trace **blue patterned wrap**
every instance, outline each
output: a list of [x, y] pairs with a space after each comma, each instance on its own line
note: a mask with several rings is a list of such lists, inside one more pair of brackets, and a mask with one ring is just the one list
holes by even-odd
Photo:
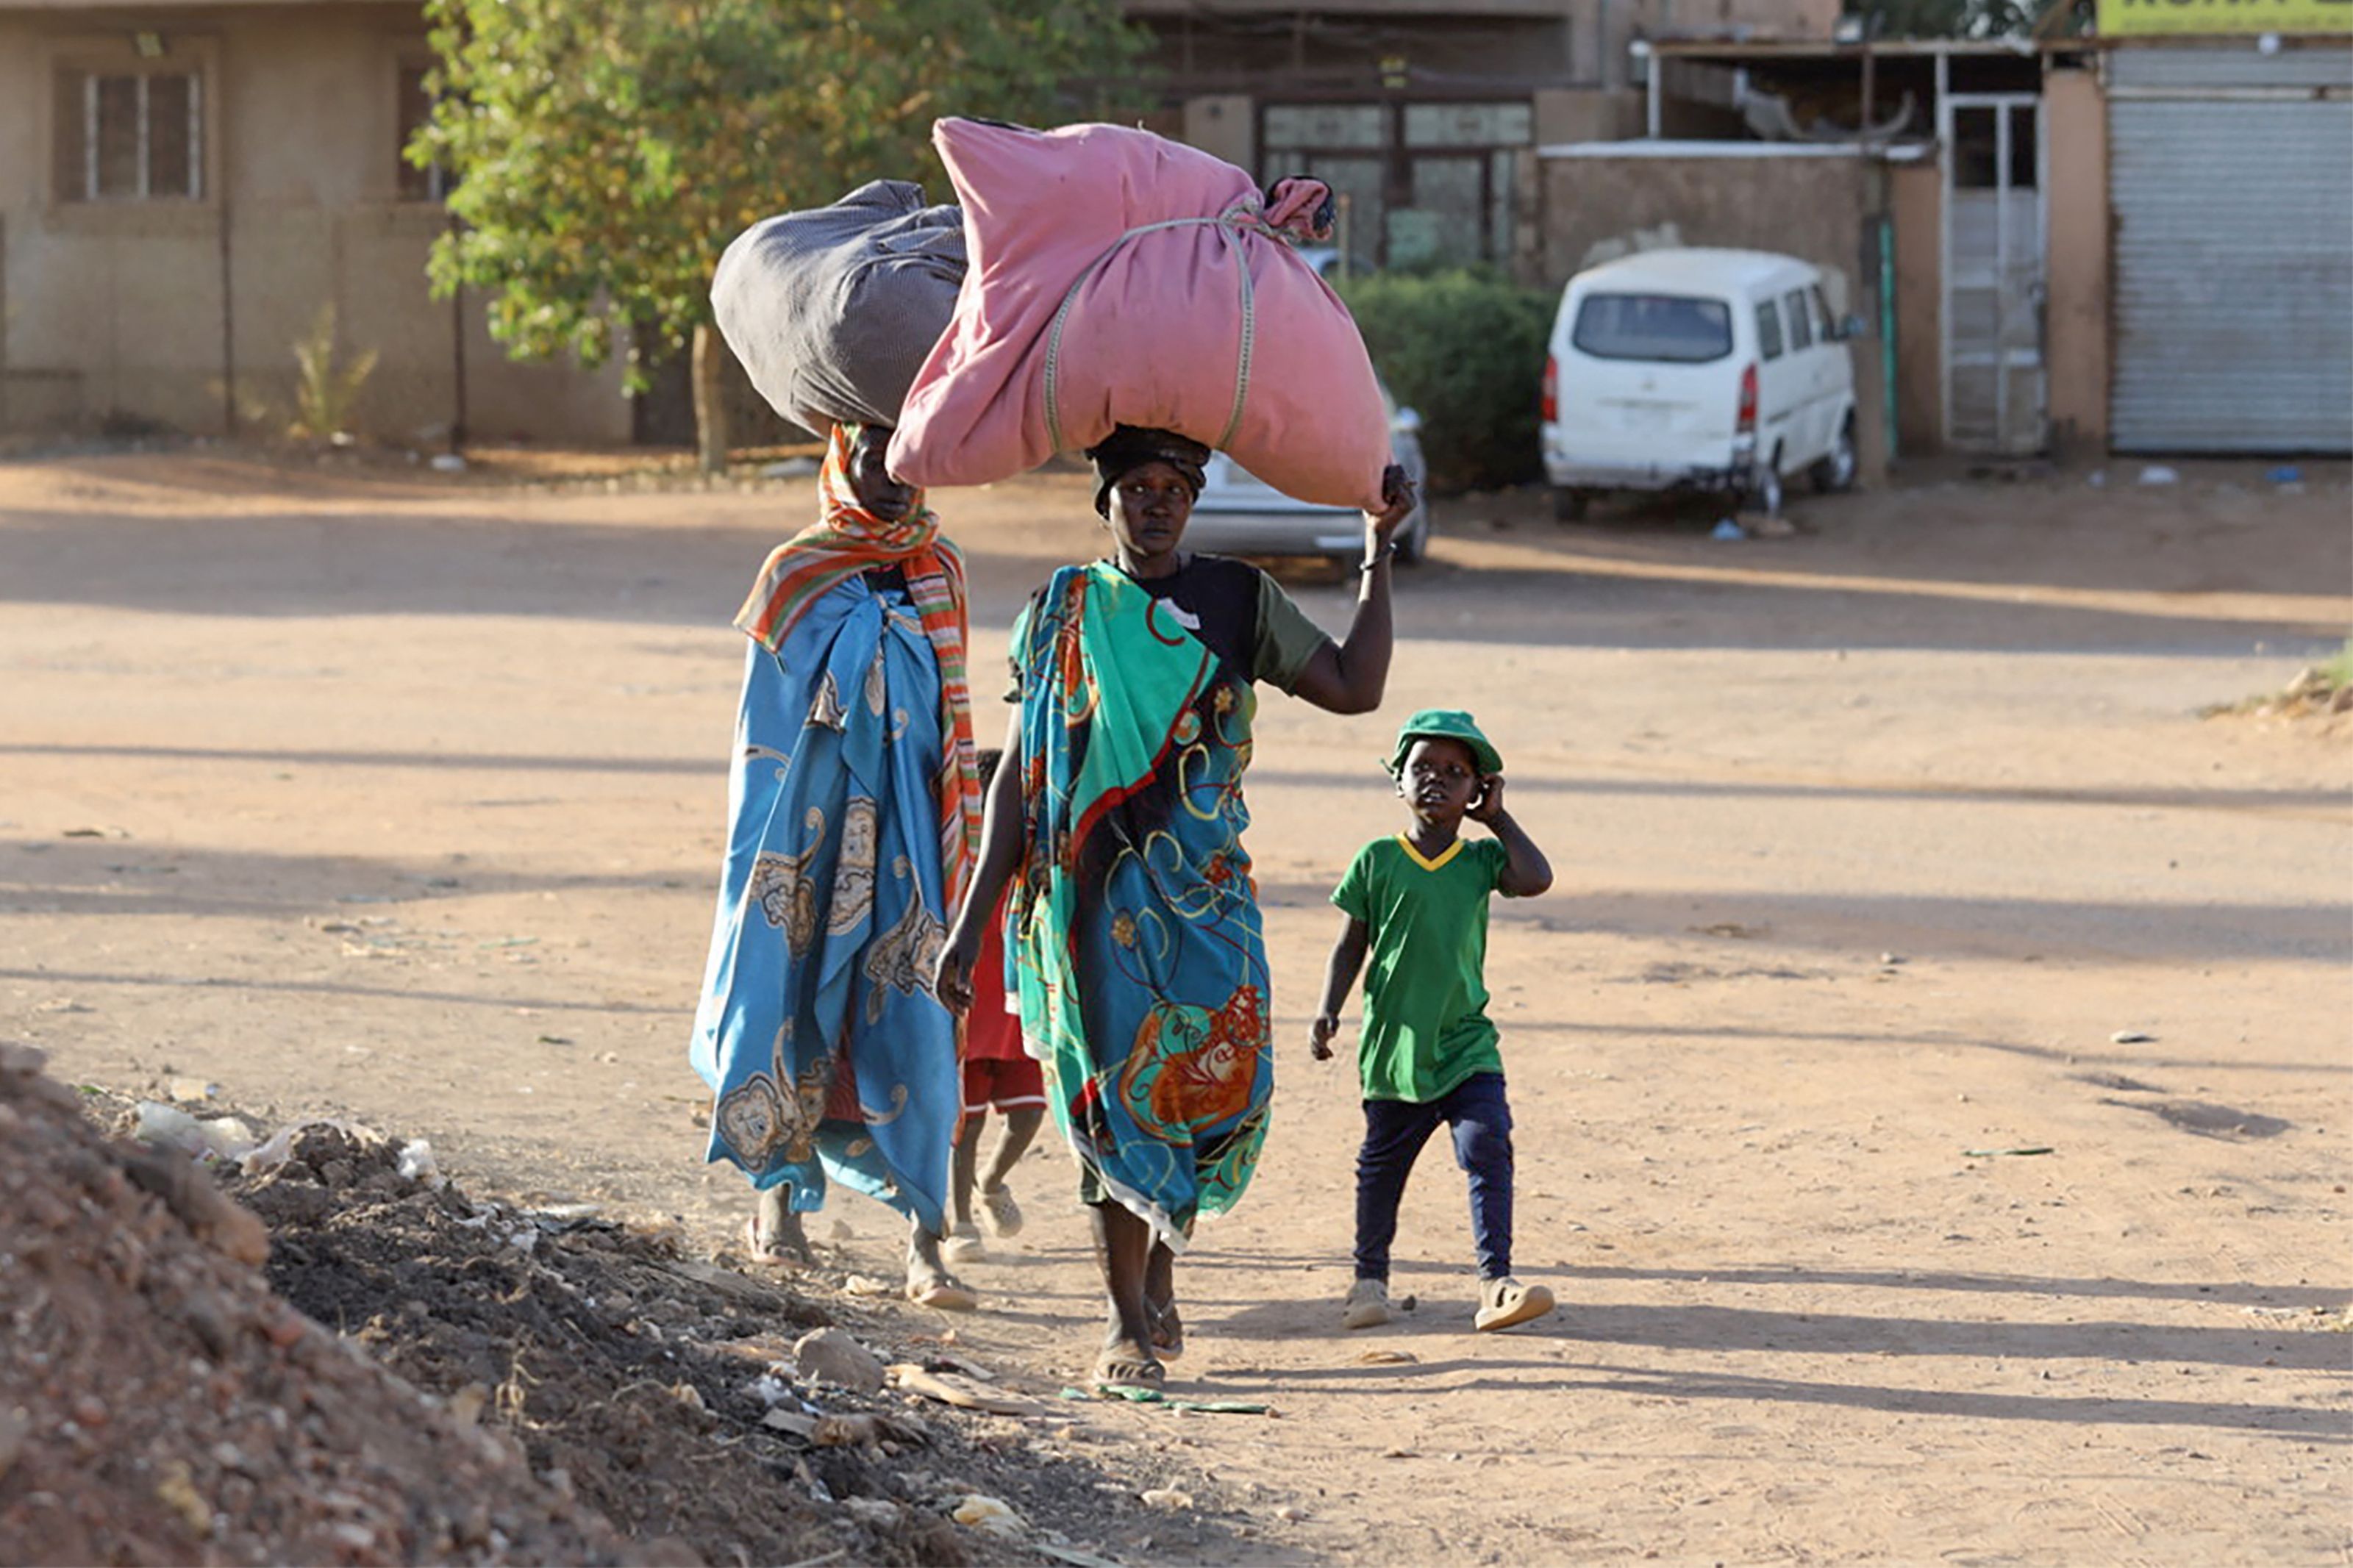
[[729, 794], [729, 839], [706, 975], [689, 1056], [715, 1096], [707, 1160], [734, 1162], [760, 1189], [786, 1184], [795, 1212], [820, 1209], [829, 1178], [877, 1197], [939, 1235], [960, 1091], [955, 1019], [930, 992], [945, 908], [939, 845], [940, 676], [933, 647], [905, 589], [860, 575], [836, 584], [807, 608], [776, 654], [754, 643], [748, 649]]

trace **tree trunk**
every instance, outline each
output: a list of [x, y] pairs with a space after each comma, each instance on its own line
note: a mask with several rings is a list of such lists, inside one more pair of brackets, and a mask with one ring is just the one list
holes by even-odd
[[723, 376], [727, 351], [713, 326], [706, 322], [696, 326], [691, 339], [691, 382], [700, 471], [708, 475], [724, 472], [728, 451], [728, 435]]

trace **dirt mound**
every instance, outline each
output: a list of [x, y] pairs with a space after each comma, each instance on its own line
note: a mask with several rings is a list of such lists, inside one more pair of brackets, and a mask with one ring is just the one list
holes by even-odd
[[631, 1541], [684, 1542], [708, 1563], [822, 1561], [838, 1552], [860, 1563], [1035, 1562], [1037, 1552], [951, 1520], [974, 1494], [1010, 1503], [1028, 1544], [1051, 1554], [1136, 1535], [1137, 1492], [1166, 1479], [1155, 1474], [1117, 1485], [1089, 1459], [1068, 1452], [1060, 1415], [1018, 1420], [946, 1407], [894, 1389], [863, 1394], [812, 1381], [790, 1350], [804, 1330], [838, 1322], [890, 1360], [954, 1373], [969, 1365], [932, 1335], [845, 1300], [819, 1304], [777, 1283], [684, 1255], [675, 1225], [621, 1224], [584, 1205], [530, 1209], [468, 1195], [433, 1176], [411, 1180], [393, 1142], [365, 1131], [312, 1124], [287, 1142], [284, 1162], [226, 1183], [270, 1228], [269, 1281], [287, 1300], [463, 1416], [492, 1424], [521, 1445], [534, 1473], [596, 1510]]
[[367, 1133], [318, 1124], [298, 1131], [281, 1165], [227, 1184], [271, 1228], [270, 1283], [307, 1315], [346, 1334], [384, 1363], [464, 1415], [492, 1420], [520, 1441], [534, 1471], [593, 1505], [633, 1540], [683, 1540], [708, 1562], [792, 1562], [852, 1544], [860, 1562], [961, 1561], [953, 1526], [894, 1506], [849, 1518], [829, 1502], [881, 1491], [856, 1454], [836, 1450], [807, 1457], [760, 1424], [775, 1403], [798, 1402], [798, 1392], [773, 1370], [798, 1331], [828, 1321], [818, 1308], [744, 1276], [682, 1258], [673, 1235], [567, 1211], [528, 1211], [471, 1200], [453, 1186], [403, 1179], [393, 1143]]
[[[13, 1561], [156, 1563], [855, 1562], [882, 1563], [1029, 1562], [1039, 1551], [1086, 1562], [1095, 1545], [1137, 1534], [1136, 1492], [1166, 1478], [1152, 1474], [1118, 1485], [1068, 1447], [1076, 1431], [1057, 1413], [1019, 1420], [931, 1404], [900, 1389], [858, 1394], [804, 1376], [789, 1348], [801, 1331], [839, 1320], [891, 1360], [970, 1371], [943, 1342], [846, 1301], [823, 1306], [776, 1284], [682, 1254], [676, 1227], [617, 1223], [584, 1205], [531, 1209], [467, 1195], [409, 1149], [358, 1126], [317, 1121], [285, 1131], [235, 1164], [126, 1141], [158, 1108], [86, 1086], [79, 1095], [41, 1076], [37, 1053], [0, 1045], [0, 1256], [12, 1337], [0, 1356], [0, 1531]], [[974, 1495], [1008, 1502], [1019, 1526], [997, 1536], [954, 1521]]]
[[460, 1423], [274, 1297], [249, 1261], [261, 1248], [259, 1228], [180, 1156], [108, 1145], [83, 1117], [75, 1094], [41, 1076], [38, 1053], [0, 1044], [0, 1293], [8, 1316], [0, 1358], [0, 1532], [12, 1561], [43, 1563], [617, 1563], [634, 1554], [606, 1522], [531, 1474], [512, 1443]]

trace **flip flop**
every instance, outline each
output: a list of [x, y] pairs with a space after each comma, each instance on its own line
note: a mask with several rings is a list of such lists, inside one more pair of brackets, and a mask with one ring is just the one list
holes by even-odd
[[906, 1298], [915, 1304], [946, 1311], [975, 1311], [979, 1306], [978, 1294], [950, 1276], [944, 1276], [925, 1281], [909, 1281], [905, 1289]]
[[1166, 1369], [1157, 1359], [1148, 1354], [1141, 1356], [1122, 1351], [1107, 1349], [1099, 1357], [1091, 1374], [1092, 1384], [1099, 1391], [1124, 1395], [1125, 1391], [1139, 1391], [1157, 1394], [1166, 1383]]

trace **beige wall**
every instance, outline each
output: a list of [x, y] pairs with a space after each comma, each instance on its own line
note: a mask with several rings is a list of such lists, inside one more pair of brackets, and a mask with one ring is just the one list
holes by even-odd
[[1180, 140], [1244, 170], [1256, 170], [1255, 121], [1253, 100], [1245, 94], [1219, 94], [1189, 99], [1183, 104]]
[[[243, 404], [290, 405], [293, 343], [332, 303], [346, 352], [371, 347], [381, 356], [354, 420], [368, 435], [427, 441], [447, 427], [456, 405], [453, 306], [429, 298], [423, 257], [445, 221], [438, 205], [396, 200], [396, 68], [423, 49], [422, 21], [413, 5], [341, 5], [179, 11], [160, 19], [171, 58], [195, 61], [206, 76], [206, 199], [179, 203], [104, 204], [55, 200], [51, 171], [52, 74], [61, 57], [103, 64], [132, 58], [123, 13], [0, 12], [0, 428], [87, 424], [121, 415], [207, 434], [223, 428], [223, 374], [231, 357]], [[512, 365], [491, 341], [475, 309], [467, 328], [467, 402], [474, 437], [609, 442], [628, 439], [631, 420], [616, 366], [590, 375], [568, 365]]]
[[1868, 334], [1851, 342], [1857, 410], [1858, 451], [1866, 482], [1884, 475], [1885, 455], [1882, 360], [1876, 329], [1876, 269], [1864, 264], [1869, 218], [1884, 208], [1883, 172], [1877, 161], [1852, 155], [1778, 157], [1676, 156], [1555, 157], [1543, 160], [1539, 284], [1556, 289], [1583, 266], [1630, 248], [1662, 245], [1751, 248], [1793, 255], [1823, 268], [1832, 310], [1861, 315], [1870, 325]]
[[2047, 296], [2045, 352], [2052, 447], [2061, 457], [2104, 453], [2107, 445], [2110, 362], [2110, 230], [2105, 105], [2094, 75], [2087, 70], [2053, 70], [2045, 79], [2042, 110], [2047, 146]]
[[1880, 166], [1871, 159], [1852, 155], [1786, 156], [1668, 156], [1553, 157], [1544, 160], [1541, 214], [1545, 286], [1560, 287], [1600, 247], [1640, 233], [1671, 233], [1681, 245], [1744, 247], [1783, 252], [1815, 262], [1835, 275], [1852, 310], [1870, 279], [1859, 278], [1864, 217], [1879, 206]]
[[1898, 356], [1897, 388], [1898, 450], [1905, 458], [1930, 455], [1942, 447], [1941, 356], [1941, 226], [1942, 178], [1938, 163], [1930, 159], [1889, 169], [1889, 198], [1894, 231]]
[[1540, 146], [1631, 139], [1644, 134], [1646, 102], [1642, 91], [1572, 89], [1546, 89], [1533, 94], [1535, 142]]

